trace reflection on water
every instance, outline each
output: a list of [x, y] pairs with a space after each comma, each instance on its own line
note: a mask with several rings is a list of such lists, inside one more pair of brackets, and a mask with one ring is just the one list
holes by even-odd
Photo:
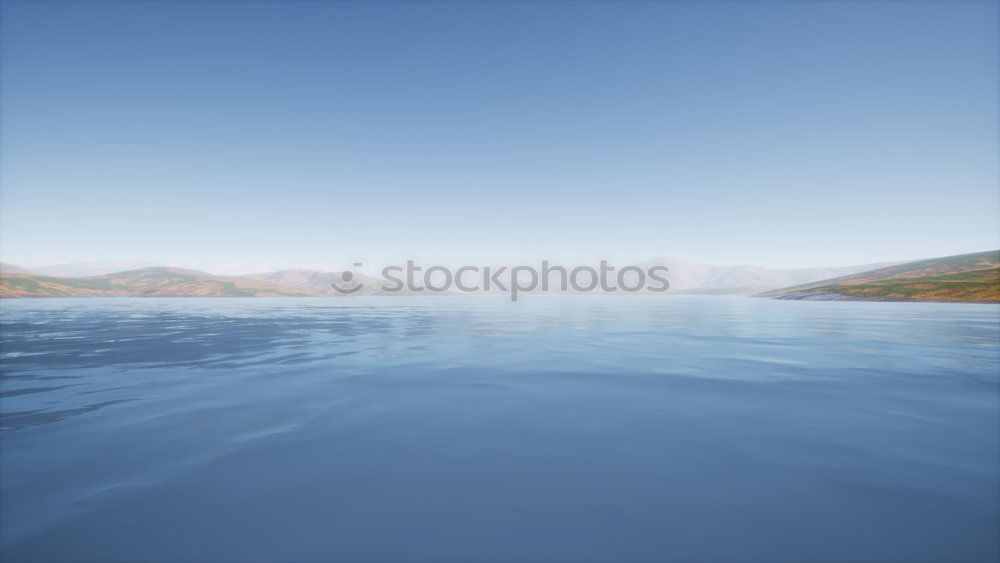
[[319, 560], [432, 561], [829, 560], [986, 561], [998, 559], [1000, 447], [1000, 309], [987, 305], [793, 302], [741, 297], [531, 297], [515, 305], [491, 298], [169, 299], [8, 300], [1, 303], [0, 461], [0, 553], [5, 561], [220, 560], [295, 561]]

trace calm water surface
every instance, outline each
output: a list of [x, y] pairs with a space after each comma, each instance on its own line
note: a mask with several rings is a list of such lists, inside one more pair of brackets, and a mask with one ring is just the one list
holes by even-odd
[[446, 297], [325, 299], [101, 299], [3, 300], [0, 395], [0, 556], [5, 561], [851, 561], [992, 561], [1000, 558], [1000, 309], [991, 305], [811, 302], [711, 297], [528, 298], [514, 305], [500, 299]]

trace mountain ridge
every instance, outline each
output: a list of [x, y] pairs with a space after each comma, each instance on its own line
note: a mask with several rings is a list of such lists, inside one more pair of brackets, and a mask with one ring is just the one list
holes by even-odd
[[[193, 269], [164, 266], [147, 267], [91, 276], [53, 276], [4, 262], [0, 267], [0, 297], [175, 296], [345, 296], [331, 284], [344, 288], [362, 286], [354, 295], [405, 295], [411, 292], [386, 293], [382, 288], [383, 280], [355, 272], [345, 280], [345, 272], [328, 272], [306, 269], [291, 269], [236, 276], [217, 275]], [[991, 254], [987, 252], [907, 262], [885, 262], [854, 266], [777, 269], [749, 265], [719, 266], [675, 258], [655, 258], [638, 264], [644, 266], [662, 265], [669, 268], [670, 294], [727, 294], [758, 295], [782, 298], [820, 298], [802, 293], [815, 288], [888, 276], [918, 272], [922, 275], [955, 274], [957, 269], [970, 271], [993, 262], [970, 262], [960, 267], [954, 260]], [[982, 283], [983, 279], [971, 279], [961, 283]], [[952, 260], [947, 267], [941, 266], [942, 260]], [[74, 263], [86, 266], [105, 263]], [[832, 290], [827, 293], [849, 298]]]
[[671, 292], [698, 294], [739, 294], [750, 295], [763, 291], [796, 285], [818, 280], [857, 273], [891, 265], [900, 264], [902, 262], [883, 262], [842, 267], [772, 268], [750, 265], [729, 266], [708, 264], [676, 258], [655, 258], [639, 264], [643, 266], [663, 265], [670, 269], [667, 277], [671, 280]]
[[1000, 302], [1000, 250], [987, 251], [919, 260], [854, 274], [759, 293], [758, 296], [795, 300], [850, 300]]
[[60, 277], [21, 272], [3, 272], [0, 276], [0, 297], [180, 297], [185, 296], [228, 297], [281, 296], [309, 296], [307, 294], [238, 276], [218, 276], [196, 270], [166, 267], [153, 267], [88, 277]]

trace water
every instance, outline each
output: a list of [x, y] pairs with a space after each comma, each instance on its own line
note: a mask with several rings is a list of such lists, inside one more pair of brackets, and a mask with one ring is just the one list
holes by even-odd
[[999, 558], [1000, 494], [1000, 308], [987, 305], [770, 301], [761, 298], [679, 297], [527, 298], [515, 305], [493, 298], [222, 299], [145, 299], [3, 300], [0, 389], [0, 553], [4, 561], [852, 561], [990, 561]]

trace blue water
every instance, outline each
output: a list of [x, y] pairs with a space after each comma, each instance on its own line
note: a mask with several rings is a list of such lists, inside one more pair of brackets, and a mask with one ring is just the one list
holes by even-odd
[[218, 299], [147, 299], [3, 300], [0, 388], [0, 557], [5, 561], [872, 561], [992, 561], [1000, 558], [1000, 309], [991, 305], [813, 302], [717, 297], [529, 297], [514, 305], [494, 298]]

